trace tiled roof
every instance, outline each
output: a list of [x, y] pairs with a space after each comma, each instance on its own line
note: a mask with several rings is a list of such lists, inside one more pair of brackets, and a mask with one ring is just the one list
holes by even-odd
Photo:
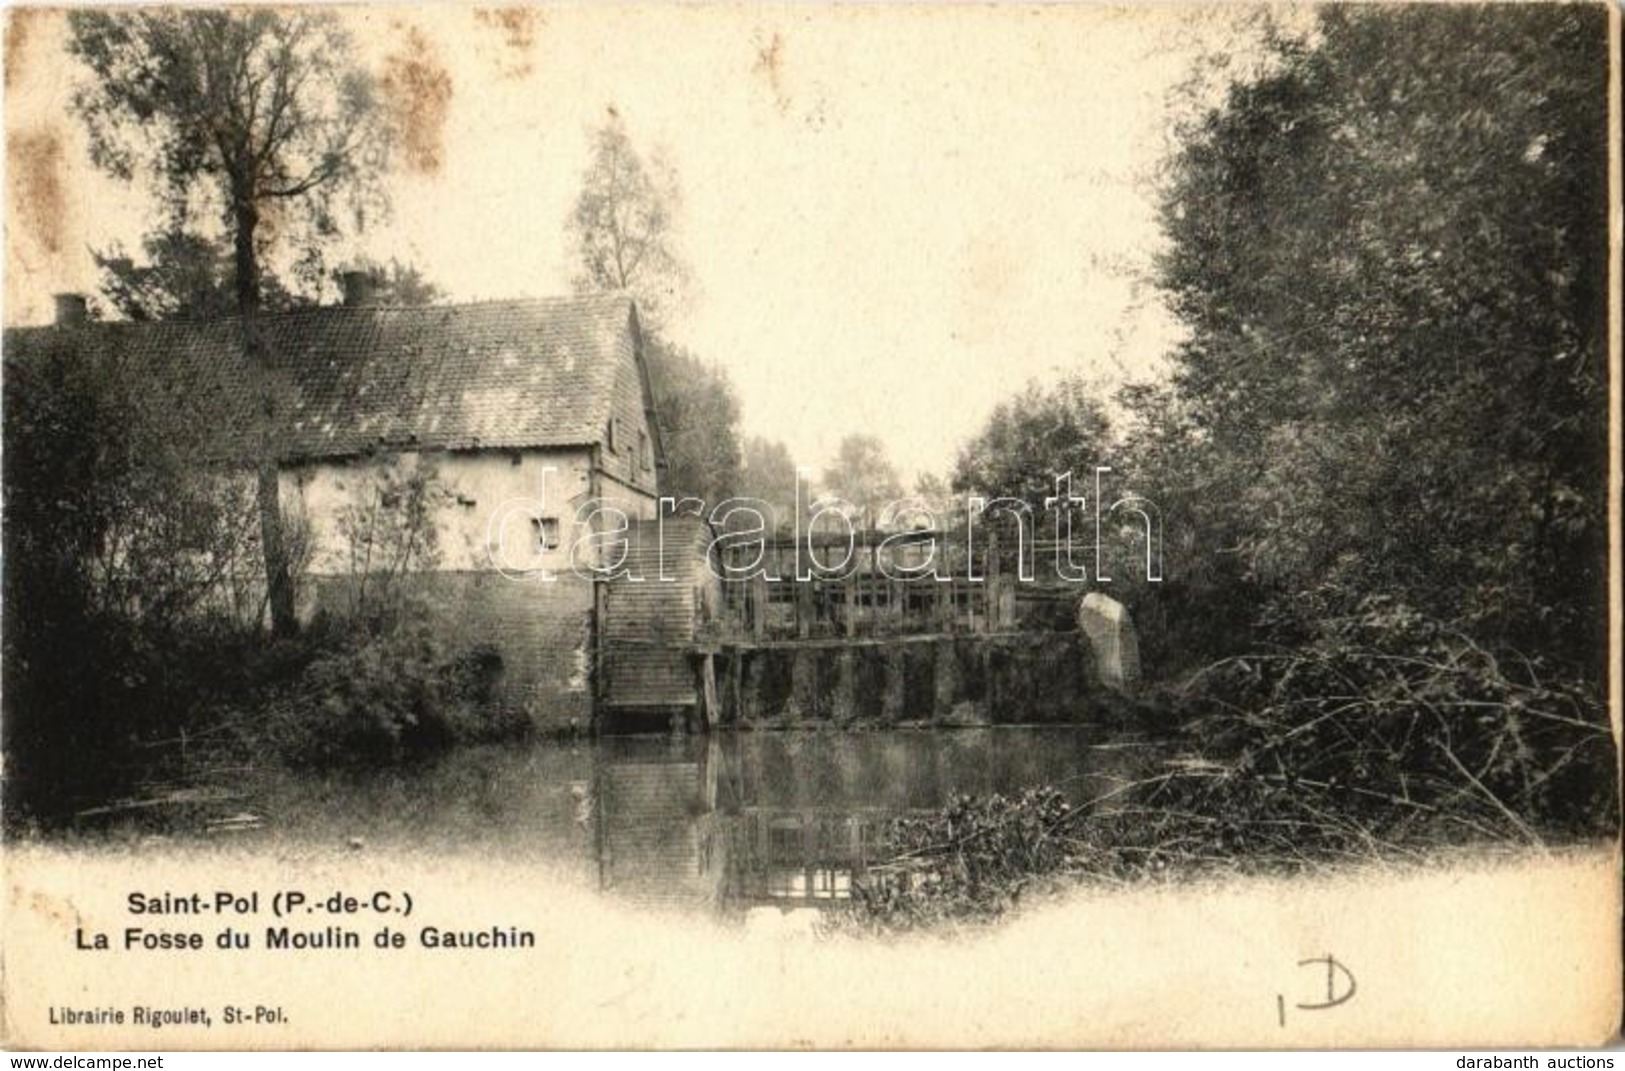
[[[281, 453], [288, 460], [362, 454], [378, 448], [496, 449], [592, 444], [601, 440], [610, 416], [617, 363], [634, 351], [634, 315], [631, 300], [622, 294], [575, 298], [500, 301], [461, 305], [410, 307], [323, 307], [259, 317], [263, 344], [279, 401]], [[69, 327], [16, 328], [5, 331], [6, 361], [93, 351], [118, 353], [127, 366], [171, 378], [212, 397], [223, 421], [251, 425], [256, 393], [242, 354], [240, 320], [201, 323], [94, 323]]]

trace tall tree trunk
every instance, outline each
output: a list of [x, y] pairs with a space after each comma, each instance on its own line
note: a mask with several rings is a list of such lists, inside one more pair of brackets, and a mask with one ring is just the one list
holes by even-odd
[[280, 503], [277, 446], [278, 413], [277, 401], [259, 329], [259, 271], [254, 239], [259, 220], [258, 207], [251, 196], [238, 196], [234, 208], [234, 260], [236, 299], [242, 326], [245, 355], [248, 366], [254, 370], [258, 386], [261, 422], [256, 447], [257, 500], [269, 606], [274, 636], [292, 636], [297, 630], [295, 601]]

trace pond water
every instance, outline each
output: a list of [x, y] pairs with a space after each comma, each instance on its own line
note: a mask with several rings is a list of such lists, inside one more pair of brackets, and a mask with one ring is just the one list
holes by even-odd
[[256, 776], [229, 809], [255, 814], [260, 823], [223, 836], [300, 845], [533, 860], [549, 873], [637, 904], [737, 913], [760, 907], [828, 907], [850, 896], [851, 883], [876, 856], [891, 819], [936, 811], [957, 795], [1010, 794], [1050, 784], [1080, 804], [1134, 777], [1157, 758], [1155, 748], [1112, 741], [1086, 728], [1001, 728], [856, 732], [748, 732], [676, 737], [623, 737], [459, 749], [429, 764], [360, 775], [273, 773]]

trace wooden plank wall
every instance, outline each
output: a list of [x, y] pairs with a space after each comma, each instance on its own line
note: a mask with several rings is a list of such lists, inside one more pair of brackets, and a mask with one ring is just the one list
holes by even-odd
[[[665, 518], [663, 551], [661, 525], [654, 521], [634, 522], [628, 536], [627, 570], [637, 581], [625, 576], [605, 581], [602, 619], [599, 704], [606, 708], [693, 709], [701, 700], [700, 681], [694, 650], [698, 628], [714, 604], [706, 590], [716, 582], [705, 561], [712, 537], [708, 526], [694, 518]], [[661, 580], [662, 555], [668, 580]]]

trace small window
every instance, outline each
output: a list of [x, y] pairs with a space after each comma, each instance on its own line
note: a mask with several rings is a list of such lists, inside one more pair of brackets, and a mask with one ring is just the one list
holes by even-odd
[[543, 517], [541, 518], [532, 518], [532, 525], [539, 549], [544, 551], [556, 549], [560, 544], [558, 519], [553, 517]]
[[652, 455], [648, 432], [640, 430], [638, 440], [638, 452], [641, 470], [645, 472], [652, 470]]
[[619, 452], [619, 423], [618, 418], [611, 417], [606, 430], [606, 445], [609, 450], [613, 452]]

